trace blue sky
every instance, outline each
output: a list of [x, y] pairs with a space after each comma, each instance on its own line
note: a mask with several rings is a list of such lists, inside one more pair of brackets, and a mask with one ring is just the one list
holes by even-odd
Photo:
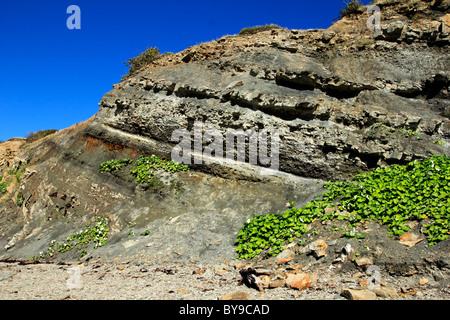
[[[28, 1], [0, 1], [0, 71], [0, 140], [7, 140], [11, 137], [24, 137], [29, 132], [53, 128], [59, 130], [90, 118], [98, 111], [98, 104], [103, 95], [112, 89], [113, 84], [120, 82], [121, 76], [127, 73], [128, 69], [123, 62], [150, 47], [158, 47], [163, 52], [179, 52], [190, 46], [219, 38], [224, 35], [237, 34], [242, 28], [272, 23], [292, 29], [329, 28], [343, 4], [344, 0], [249, 1], [245, 0], [209, 1], [192, 1], [96, 0], [42, 0]], [[70, 5], [77, 5], [81, 10], [81, 30], [69, 30], [65, 23], [71, 15], [65, 12]]]

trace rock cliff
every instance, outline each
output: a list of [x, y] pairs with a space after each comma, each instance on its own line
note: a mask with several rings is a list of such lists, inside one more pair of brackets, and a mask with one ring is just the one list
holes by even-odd
[[127, 139], [127, 133], [149, 139], [168, 155], [175, 144], [171, 139], [172, 131], [181, 128], [192, 130], [195, 122], [202, 122], [205, 128], [221, 130], [225, 139], [225, 129], [278, 129], [280, 136], [280, 170], [300, 176], [329, 180], [347, 178], [359, 172], [394, 163], [402, 163], [436, 154], [448, 153], [448, 146], [437, 143], [447, 141], [450, 137], [449, 105], [448, 98], [449, 74], [448, 43], [449, 39], [448, 14], [430, 8], [426, 7], [409, 8], [417, 16], [421, 15], [438, 20], [410, 20], [403, 15], [411, 15], [404, 5], [394, 7], [399, 13], [394, 15], [391, 6], [381, 5], [382, 15], [381, 30], [369, 30], [366, 25], [368, 14], [342, 19], [327, 30], [295, 30], [275, 29], [251, 35], [226, 37], [190, 48], [177, 54], [165, 56], [132, 78], [119, 84], [101, 100], [99, 112], [88, 134], [98, 137], [112, 130]]
[[[321, 181], [345, 179], [381, 166], [404, 163], [436, 154], [450, 156], [449, 50], [449, 27], [448, 1], [417, 1], [406, 4], [396, 1], [378, 1], [381, 12], [381, 29], [369, 30], [366, 24], [369, 14], [365, 12], [345, 17], [326, 30], [288, 30], [279, 28], [248, 35], [228, 36], [192, 47], [175, 54], [167, 54], [133, 76], [117, 84], [101, 99], [99, 111], [92, 119], [32, 143], [20, 141], [21, 146], [11, 151], [6, 143], [2, 144], [9, 159], [0, 163], [0, 174], [9, 185], [8, 192], [0, 197], [0, 257], [26, 259], [46, 251], [52, 241], [70, 236], [98, 216], [106, 217], [110, 223], [112, 238], [106, 247], [98, 249], [95, 254], [107, 257], [145, 255], [153, 259], [196, 259], [234, 258], [233, 243], [241, 224], [254, 213], [282, 212], [287, 202], [305, 203], [321, 192]], [[174, 131], [183, 129], [192, 134], [200, 123], [202, 132], [216, 132], [225, 140], [228, 130], [278, 131], [279, 139], [279, 170], [268, 176], [258, 169], [270, 165], [261, 162], [249, 164], [250, 150], [242, 162], [194, 163], [189, 172], [178, 172], [158, 186], [136, 183], [130, 176], [130, 170], [103, 174], [99, 172], [99, 164], [108, 160], [154, 154], [168, 160], [179, 141], [173, 138]], [[201, 151], [212, 137], [205, 138]]]

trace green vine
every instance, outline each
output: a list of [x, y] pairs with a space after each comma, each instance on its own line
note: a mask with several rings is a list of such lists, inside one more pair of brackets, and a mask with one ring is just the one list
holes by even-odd
[[131, 159], [127, 158], [126, 159], [116, 160], [111, 160], [100, 164], [99, 170], [101, 173], [110, 172], [114, 172], [119, 170], [124, 167], [129, 165], [132, 161]]
[[[411, 220], [424, 221], [423, 232], [427, 238], [430, 246], [448, 238], [450, 234], [450, 164], [450, 158], [443, 156], [435, 156], [422, 161], [414, 161], [406, 165], [393, 165], [386, 168], [381, 168], [369, 173], [359, 174], [351, 181], [328, 182], [323, 186], [328, 190], [302, 208], [293, 208], [281, 214], [254, 215], [247, 220], [239, 232], [236, 242], [238, 258], [243, 259], [251, 259], [265, 250], [270, 257], [282, 251], [284, 244], [300, 237], [309, 230], [309, 224], [317, 219], [326, 220], [343, 220], [348, 221], [350, 227], [355, 228], [360, 222], [371, 221], [378, 221], [388, 226], [389, 233], [399, 236], [408, 231], [409, 227], [405, 223]], [[344, 234], [349, 237], [363, 237], [354, 231]]]
[[86, 227], [85, 229], [73, 234], [65, 239], [61, 242], [51, 241], [46, 252], [41, 252], [39, 255], [32, 258], [33, 260], [40, 259], [51, 258], [55, 256], [56, 252], [63, 253], [76, 249], [79, 253], [80, 258], [87, 254], [87, 249], [90, 244], [93, 244], [93, 248], [96, 249], [104, 246], [107, 242], [110, 229], [107, 224], [107, 221], [103, 218], [96, 218], [94, 225]]
[[189, 167], [186, 165], [176, 163], [172, 161], [167, 161], [160, 158], [154, 155], [148, 157], [143, 157], [138, 160], [136, 166], [131, 170], [131, 174], [135, 176], [137, 183], [152, 183], [153, 181], [154, 172], [157, 170], [162, 170], [166, 172], [174, 173], [180, 171], [188, 171]]

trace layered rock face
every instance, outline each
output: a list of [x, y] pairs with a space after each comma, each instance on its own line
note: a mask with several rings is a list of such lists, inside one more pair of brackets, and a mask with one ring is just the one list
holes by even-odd
[[[294, 30], [276, 29], [243, 36], [230, 36], [189, 48], [182, 52], [163, 56], [147, 68], [116, 85], [100, 102], [100, 109], [93, 119], [32, 143], [20, 142], [20, 147], [5, 149], [0, 164], [0, 177], [8, 183], [7, 194], [0, 194], [0, 259], [15, 257], [26, 259], [45, 251], [53, 239], [58, 241], [77, 232], [96, 217], [107, 217], [111, 231], [109, 244], [95, 254], [110, 257], [144, 254], [154, 259], [200, 259], [235, 256], [233, 244], [242, 225], [252, 214], [283, 212], [291, 200], [301, 206], [323, 191], [321, 181], [345, 179], [377, 167], [429, 157], [433, 154], [450, 155], [449, 53], [448, 49], [449, 29], [448, 1], [414, 1], [407, 4], [397, 1], [379, 1], [381, 28], [372, 31], [366, 27], [370, 14], [363, 13], [343, 18], [327, 30]], [[243, 161], [218, 163], [194, 162], [190, 172], [176, 173], [168, 185], [156, 188], [136, 183], [128, 168], [121, 172], [101, 174], [98, 166], [107, 160], [129, 158], [135, 161], [141, 155], [155, 154], [168, 160], [180, 142], [175, 133], [181, 131], [189, 133], [188, 146], [196, 148], [196, 132], [201, 134], [200, 154], [221, 136], [224, 157], [238, 152], [234, 149], [226, 150], [227, 134], [231, 132], [268, 132], [267, 153], [278, 165], [269, 175], [259, 169], [273, 165], [260, 159], [252, 163], [251, 136], [246, 137]], [[152, 233], [148, 236], [128, 238], [132, 230], [135, 235]], [[279, 147], [272, 143], [275, 136], [279, 136]]]
[[[227, 129], [244, 130], [277, 130], [280, 136], [279, 169], [295, 175], [330, 180], [348, 178], [359, 172], [394, 163], [402, 163], [436, 154], [449, 154], [448, 142], [450, 137], [449, 104], [449, 92], [448, 15], [427, 4], [420, 13], [439, 20], [422, 21], [420, 25], [402, 15], [393, 16], [390, 6], [381, 6], [381, 30], [369, 30], [365, 25], [368, 14], [341, 20], [328, 30], [312, 30], [306, 31], [277, 29], [248, 36], [228, 37], [190, 48], [178, 54], [165, 56], [134, 77], [119, 84], [100, 101], [100, 109], [89, 133], [99, 138], [112, 130], [125, 139], [130, 134], [145, 138], [142, 143], [156, 146], [156, 150], [170, 156], [170, 151], [178, 142], [172, 140], [172, 133], [178, 129], [186, 129], [192, 132], [196, 122], [203, 124], [203, 130], [214, 129], [221, 131], [225, 142]], [[418, 37], [409, 36], [420, 29]]]

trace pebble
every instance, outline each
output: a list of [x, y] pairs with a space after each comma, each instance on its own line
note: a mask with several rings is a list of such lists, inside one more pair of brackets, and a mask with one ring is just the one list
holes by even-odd
[[373, 265], [373, 263], [371, 259], [370, 258], [362, 257], [357, 257], [359, 258], [355, 258], [355, 262], [358, 267], [361, 267], [369, 265]]
[[286, 285], [290, 288], [300, 290], [304, 290], [310, 287], [311, 285], [311, 281], [308, 275], [304, 273], [299, 273], [297, 274], [289, 274], [287, 277], [286, 281]]
[[358, 290], [348, 289], [346, 288], [342, 290], [341, 295], [350, 300], [376, 300], [377, 296], [376, 295], [373, 291], [369, 290]]

